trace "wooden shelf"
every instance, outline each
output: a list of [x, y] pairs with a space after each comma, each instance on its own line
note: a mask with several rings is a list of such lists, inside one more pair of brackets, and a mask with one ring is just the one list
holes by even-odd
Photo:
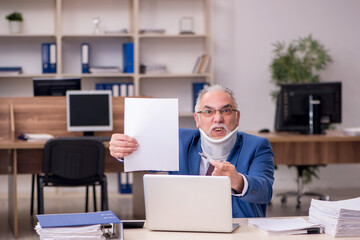
[[0, 38], [54, 38], [57, 36], [54, 34], [0, 34]]
[[94, 73], [86, 74], [78, 73], [80, 74], [72, 73], [65, 73], [61, 75], [65, 77], [73, 77], [75, 76], [83, 78], [89, 78], [106, 77], [134, 77], [134, 74], [124, 73]]
[[[94, 0], [87, 2], [86, 9], [80, 1], [64, 0], [56, 0], [43, 2], [43, 0], [29, 0], [18, 4], [26, 13], [26, 22], [22, 34], [9, 34], [3, 29], [0, 35], [0, 66], [21, 66], [25, 74], [15, 75], [0, 75], [1, 85], [4, 94], [11, 86], [6, 85], [6, 79], [21, 78], [54, 78], [81, 77], [83, 90], [92, 90], [97, 82], [108, 83], [114, 83], [133, 82], [136, 97], [142, 94], [154, 97], [171, 97], [178, 98], [180, 103], [179, 110], [186, 112], [180, 116], [191, 116], [192, 82], [206, 82], [213, 84], [212, 64], [210, 63], [207, 74], [191, 74], [196, 61], [200, 56], [206, 54], [212, 58], [213, 54], [212, 45], [212, 0], [187, 0], [185, 4], [183, 0], [160, 1], [156, 0], [130, 0], [122, 1], [104, 0], [100, 2]], [[81, 43], [90, 43], [90, 66], [116, 66], [123, 69], [123, 44], [131, 41], [134, 45], [134, 73], [107, 73], [85, 74], [81, 73]], [[45, 42], [55, 42], [57, 47], [57, 74], [28, 73], [42, 71], [41, 44]], [[148, 65], [157, 64], [165, 64], [170, 74], [140, 74], [140, 64]], [[195, 34], [179, 34], [179, 20], [186, 15], [194, 19], [193, 30]], [[98, 16], [101, 20], [101, 34], [93, 34], [94, 26], [92, 19]], [[164, 28], [165, 34], [140, 33], [140, 29], [157, 29]], [[11, 0], [5, 0], [3, 12], [11, 12], [14, 5]], [[128, 33], [103, 33], [107, 30], [119, 30], [127, 28]], [[43, 10], [38, 14], [32, 6], [43, 4]], [[32, 89], [28, 89], [26, 95], [32, 93]], [[28, 23], [37, 23], [36, 27]], [[166, 81], [172, 78], [176, 81]], [[24, 91], [25, 87], [20, 90]]]
[[43, 74], [39, 73], [41, 74], [27, 74], [11, 75], [0, 75], [0, 79], [3, 78], [46, 78], [50, 77], [48, 78], [54, 78], [58, 76], [55, 74]]
[[203, 78], [210, 77], [210, 74], [140, 74], [139, 77], [140, 79], [159, 78]]
[[139, 38], [147, 39], [146, 38], [178, 38], [204, 38], [209, 37], [206, 35], [193, 35], [189, 34], [185, 35], [186, 34], [182, 35], [181, 34], [175, 35], [158, 34], [141, 34], [140, 33]]
[[134, 37], [133, 34], [102, 34], [98, 35], [90, 34], [65, 34], [61, 36], [63, 37], [61, 38], [127, 38]]

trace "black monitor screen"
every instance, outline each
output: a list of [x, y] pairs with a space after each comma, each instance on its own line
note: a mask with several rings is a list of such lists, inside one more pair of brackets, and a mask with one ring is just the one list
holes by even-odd
[[341, 82], [329, 82], [325, 83], [288, 84], [283, 84], [278, 97], [275, 124], [275, 131], [295, 131], [297, 132], [315, 134], [320, 133], [331, 123], [340, 123], [342, 118], [341, 101]]
[[96, 91], [68, 91], [66, 95], [67, 97], [67, 127], [68, 131], [81, 131], [85, 132], [104, 131], [113, 131], [112, 110], [112, 100], [111, 91], [107, 90], [98, 90]]
[[81, 88], [81, 79], [79, 78], [55, 78], [51, 79], [33, 79], [33, 86], [34, 96], [65, 96], [67, 90], [80, 90]]

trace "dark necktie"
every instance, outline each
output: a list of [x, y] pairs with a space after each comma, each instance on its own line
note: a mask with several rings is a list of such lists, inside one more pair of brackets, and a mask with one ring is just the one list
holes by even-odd
[[206, 173], [206, 176], [211, 176], [213, 171], [214, 171], [214, 166], [213, 165], [209, 163], [209, 165], [208, 169]]

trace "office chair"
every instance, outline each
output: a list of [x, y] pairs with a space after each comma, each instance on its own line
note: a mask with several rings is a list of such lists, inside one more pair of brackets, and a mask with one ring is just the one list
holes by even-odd
[[291, 191], [277, 194], [277, 196], [281, 196], [281, 201], [283, 204], [287, 202], [287, 197], [290, 196], [296, 196], [297, 198], [297, 203], [296, 208], [299, 209], [301, 208], [301, 204], [302, 198], [303, 196], [307, 196], [316, 197], [320, 199], [321, 200], [330, 200], [330, 196], [319, 193], [313, 192], [305, 192], [303, 189], [303, 173], [305, 169], [309, 167], [310, 166], [305, 165], [303, 166], [296, 166], [297, 170], [298, 183], [297, 190], [298, 191]]
[[[86, 186], [86, 209], [87, 211], [88, 190], [88, 186], [92, 186], [95, 194], [95, 185], [101, 185], [101, 211], [108, 210], [107, 180], [104, 171], [104, 165], [105, 149], [103, 144], [101, 141], [93, 139], [86, 139], [79, 137], [81, 138], [57, 138], [48, 140], [44, 146], [43, 159], [43, 174], [37, 174], [37, 198], [38, 214], [44, 214], [44, 187], [57, 186]], [[94, 201], [94, 210], [96, 207], [96, 201]]]
[[[33, 215], [34, 203], [34, 196], [35, 190], [34, 192], [35, 184], [35, 180], [36, 174], [32, 174], [32, 180], [31, 187], [32, 185], [31, 194], [30, 212], [30, 215]], [[97, 185], [93, 184], [93, 196], [94, 212], [98, 211], [97, 210], [96, 193], [96, 186]], [[88, 212], [88, 202], [89, 190], [89, 186], [86, 186], [86, 191], [85, 208], [85, 212]]]

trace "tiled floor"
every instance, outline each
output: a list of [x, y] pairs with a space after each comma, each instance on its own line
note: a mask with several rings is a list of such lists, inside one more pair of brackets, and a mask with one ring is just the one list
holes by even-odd
[[[45, 213], [58, 213], [79, 212], [84, 211], [85, 203], [85, 195], [77, 193], [68, 193], [62, 196], [53, 195], [45, 197]], [[18, 202], [19, 210], [19, 240], [39, 239], [35, 231], [34, 232], [34, 227], [36, 224], [36, 216], [30, 216], [30, 200], [29, 196], [21, 195]], [[308, 210], [310, 203], [310, 198], [306, 197], [304, 198], [300, 209], [296, 209], [296, 201], [294, 197], [288, 198], [287, 204], [281, 204], [281, 197], [274, 196], [272, 203], [268, 208], [267, 212], [267, 216], [299, 216], [308, 215]], [[132, 195], [121, 195], [117, 193], [109, 193], [109, 207], [120, 219], [132, 219]], [[0, 199], [0, 218], [1, 222], [0, 227], [0, 240], [9, 240], [14, 239], [7, 220], [8, 208], [8, 204], [6, 196], [2, 196]], [[318, 191], [330, 195], [333, 200], [338, 200], [360, 196], [360, 189], [350, 189], [338, 190], [331, 189], [327, 190]], [[90, 210], [92, 210], [92, 204], [90, 201]]]

